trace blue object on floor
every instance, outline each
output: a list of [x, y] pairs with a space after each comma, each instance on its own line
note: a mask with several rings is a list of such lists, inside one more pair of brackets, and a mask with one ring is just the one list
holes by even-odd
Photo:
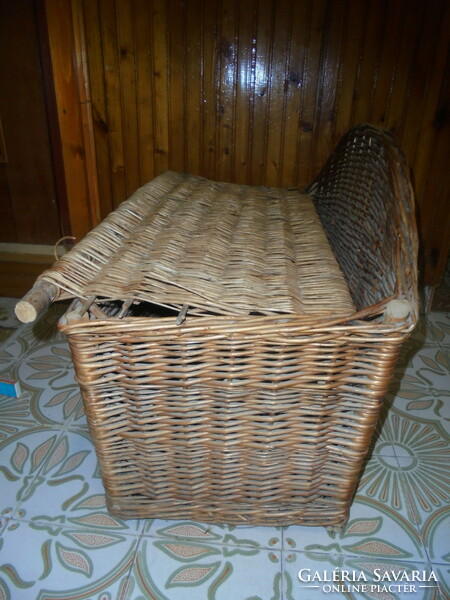
[[0, 379], [0, 395], [8, 396], [13, 397], [19, 397], [21, 393], [20, 383], [17, 381], [5, 379]]

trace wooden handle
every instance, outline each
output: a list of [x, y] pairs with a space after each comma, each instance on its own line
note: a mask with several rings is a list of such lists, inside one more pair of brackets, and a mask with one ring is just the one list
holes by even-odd
[[411, 310], [411, 304], [405, 299], [398, 299], [394, 299], [389, 302], [386, 307], [385, 313], [385, 317], [386, 321], [402, 321], [406, 320], [409, 315]]
[[43, 280], [39, 280], [33, 287], [16, 305], [15, 309], [15, 313], [17, 317], [21, 322], [26, 323], [33, 322], [41, 312], [47, 308], [57, 297], [59, 294], [59, 289], [53, 284]]

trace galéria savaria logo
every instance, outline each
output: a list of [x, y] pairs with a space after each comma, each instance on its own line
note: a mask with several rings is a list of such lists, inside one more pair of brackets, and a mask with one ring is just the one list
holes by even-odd
[[298, 577], [302, 588], [320, 589], [325, 593], [375, 593], [379, 594], [388, 593], [416, 593], [425, 588], [438, 588], [438, 579], [433, 571], [419, 570], [408, 571], [399, 569], [387, 570], [383, 568], [375, 568], [369, 577], [362, 571], [350, 571], [337, 569], [320, 571], [305, 568], [298, 570]]

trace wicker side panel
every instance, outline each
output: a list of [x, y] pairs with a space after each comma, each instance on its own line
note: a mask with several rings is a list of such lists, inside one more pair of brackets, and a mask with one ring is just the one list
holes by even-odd
[[207, 327], [183, 334], [183, 328], [161, 327], [150, 331], [102, 326], [100, 331], [87, 325], [84, 332], [68, 335], [92, 435], [95, 442], [110, 510], [123, 517], [188, 518], [215, 522], [325, 525], [342, 524], [346, 519], [363, 460], [368, 449], [402, 336], [356, 330], [352, 333], [338, 328], [308, 334], [304, 328], [266, 335], [257, 330], [246, 334], [224, 334]]

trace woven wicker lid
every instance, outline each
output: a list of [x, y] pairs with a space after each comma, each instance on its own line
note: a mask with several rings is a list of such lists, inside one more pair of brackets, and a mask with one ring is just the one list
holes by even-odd
[[131, 299], [150, 302], [179, 310], [185, 304], [193, 314], [265, 314], [290, 313], [318, 315], [350, 315], [355, 311], [346, 282], [330, 247], [310, 197], [293, 190], [256, 187], [214, 182], [200, 177], [167, 171], [139, 189], [40, 278], [57, 285], [62, 291], [61, 297], [100, 297], [112, 300]]

